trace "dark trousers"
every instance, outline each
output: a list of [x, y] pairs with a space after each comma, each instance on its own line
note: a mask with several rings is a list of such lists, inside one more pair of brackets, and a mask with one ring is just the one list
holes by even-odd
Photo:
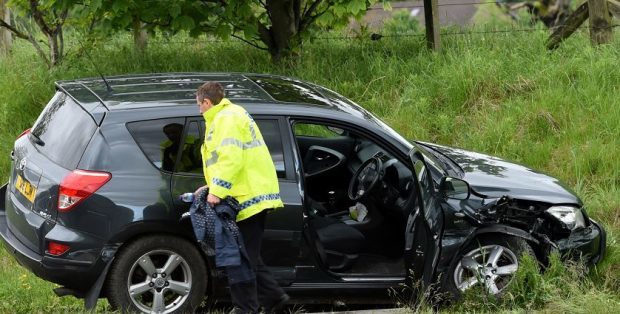
[[272, 274], [264, 264], [260, 255], [261, 244], [265, 226], [265, 221], [267, 213], [264, 211], [239, 222], [237, 224], [244, 240], [245, 248], [252, 268], [256, 275], [256, 279], [252, 281], [236, 284], [230, 286], [231, 297], [233, 304], [245, 313], [258, 313], [259, 309], [259, 302], [264, 308], [269, 309], [279, 302], [281, 298], [285, 293], [275, 280]]

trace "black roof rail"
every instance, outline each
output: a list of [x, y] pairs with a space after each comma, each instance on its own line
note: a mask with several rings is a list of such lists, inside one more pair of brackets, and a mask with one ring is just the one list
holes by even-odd
[[105, 103], [105, 102], [100, 96], [87, 86], [85, 84], [81, 83], [78, 83], [83, 87], [99, 100], [99, 101], [104, 108], [109, 111], [109, 109]]
[[[75, 82], [84, 88], [97, 99], [104, 108], [108, 111], [109, 111], [109, 109], [105, 103], [105, 102], [100, 96], [87, 86], [84, 84], [80, 82]], [[76, 102], [81, 104], [81, 101], [80, 101], [76, 98], [62, 85], [57, 82], [56, 81], [55, 86], [69, 96]]]

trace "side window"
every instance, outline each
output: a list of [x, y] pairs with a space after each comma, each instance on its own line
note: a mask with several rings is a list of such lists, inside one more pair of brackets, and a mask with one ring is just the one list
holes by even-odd
[[278, 178], [286, 178], [285, 164], [284, 160], [283, 147], [281, 138], [281, 134], [279, 125], [277, 120], [257, 119], [255, 121], [257, 124], [270, 153], [275, 166]]
[[[200, 126], [199, 121], [190, 121], [187, 125], [187, 131], [182, 139], [181, 155], [176, 164], [175, 172], [203, 174], [203, 169], [201, 153], [201, 148], [204, 138], [204, 132], [202, 132]], [[176, 153], [170, 157], [172, 158], [176, 158]], [[204, 124], [204, 122], [200, 122], [200, 123]]]
[[303, 136], [323, 138], [332, 138], [341, 136], [344, 132], [344, 130], [337, 128], [319, 124], [303, 123], [294, 123], [294, 132], [295, 136]]
[[185, 118], [175, 118], [171, 119], [163, 119], [135, 122], [127, 124], [128, 129], [141, 149], [150, 161], [158, 168], [167, 171], [173, 171], [179, 146], [180, 146], [183, 134], [183, 126], [185, 122]]

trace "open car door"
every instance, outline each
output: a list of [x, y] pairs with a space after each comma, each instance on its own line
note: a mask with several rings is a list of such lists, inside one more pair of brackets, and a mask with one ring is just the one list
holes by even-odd
[[405, 262], [408, 271], [406, 285], [423, 294], [434, 279], [434, 275], [440, 252], [440, 244], [443, 228], [443, 212], [436, 197], [435, 188], [428, 166], [433, 160], [424, 157], [424, 153], [414, 143], [414, 148], [409, 152], [414, 171], [414, 188], [413, 193], [417, 194], [409, 213], [405, 235]]

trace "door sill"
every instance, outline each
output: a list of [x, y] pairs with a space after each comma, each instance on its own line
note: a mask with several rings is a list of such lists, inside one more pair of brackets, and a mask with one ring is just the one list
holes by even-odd
[[342, 276], [341, 274], [341, 280], [345, 282], [389, 282], [398, 283], [402, 282], [404, 283], [406, 278], [405, 277], [397, 276], [386, 276], [368, 277], [352, 275], [346, 276]]

